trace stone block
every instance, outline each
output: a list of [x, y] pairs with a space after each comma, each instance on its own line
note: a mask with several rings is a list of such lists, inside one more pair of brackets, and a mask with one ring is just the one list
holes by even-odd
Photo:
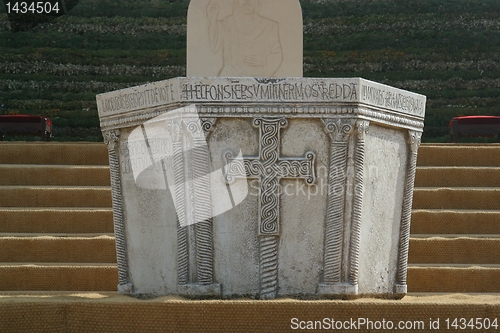
[[139, 296], [182, 295], [196, 298], [215, 297], [221, 298], [250, 297], [265, 299], [280, 297], [325, 298], [381, 297], [396, 298], [405, 295], [411, 208], [417, 155], [425, 111], [425, 96], [405, 91], [359, 78], [341, 79], [298, 78], [275, 79], [209, 77], [192, 77], [167, 80], [98, 95], [97, 102], [103, 133], [109, 149], [120, 290]]
[[303, 77], [303, 30], [301, 6], [298, 0], [191, 0], [189, 5], [187, 23], [187, 77], [203, 76], [276, 77]]

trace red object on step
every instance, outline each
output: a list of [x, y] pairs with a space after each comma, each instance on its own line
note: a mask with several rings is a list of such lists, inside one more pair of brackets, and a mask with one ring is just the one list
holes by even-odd
[[52, 121], [47, 117], [21, 114], [17, 115], [0, 115], [0, 140], [2, 142], [5, 134], [16, 135], [39, 135], [42, 141], [50, 141], [52, 136]]
[[500, 116], [463, 116], [461, 117], [453, 117], [449, 124], [449, 128], [450, 142], [457, 142], [459, 137], [492, 137], [497, 136], [500, 143]]

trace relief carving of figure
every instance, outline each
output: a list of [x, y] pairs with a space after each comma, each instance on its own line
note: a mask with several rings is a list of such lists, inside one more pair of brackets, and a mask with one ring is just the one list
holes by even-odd
[[279, 23], [258, 14], [259, 0], [232, 0], [233, 6], [233, 13], [222, 19], [218, 19], [220, 9], [218, 0], [210, 0], [207, 9], [209, 24], [208, 30], [210, 46], [213, 52], [217, 54], [222, 48], [223, 66], [217, 75], [228, 77], [232, 76], [273, 77], [276, 72], [282, 64], [283, 57], [279, 34]]

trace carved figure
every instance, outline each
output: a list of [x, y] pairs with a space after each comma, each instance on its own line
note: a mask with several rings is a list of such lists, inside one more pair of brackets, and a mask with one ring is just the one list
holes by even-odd
[[236, 76], [273, 77], [281, 65], [283, 58], [279, 34], [279, 26], [277, 22], [257, 14], [259, 0], [232, 0], [233, 6], [233, 13], [219, 21], [218, 17], [220, 9], [218, 0], [210, 0], [207, 9], [209, 24], [208, 30], [210, 46], [213, 52], [217, 54], [222, 48], [223, 65], [217, 76]]

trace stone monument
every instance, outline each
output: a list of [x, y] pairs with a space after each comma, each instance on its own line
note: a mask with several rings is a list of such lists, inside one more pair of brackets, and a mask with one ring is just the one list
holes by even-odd
[[[255, 77], [197, 77], [176, 78], [98, 95], [97, 102], [103, 134], [109, 149], [120, 292], [140, 296], [181, 295], [197, 298], [210, 297], [247, 297], [270, 299], [278, 297], [345, 298], [369, 296], [396, 298], [405, 295], [411, 209], [417, 152], [423, 125], [426, 100], [424, 96], [358, 78]], [[279, 29], [283, 60], [276, 71], [287, 73], [284, 25], [270, 14], [256, 11], [258, 1], [246, 0], [229, 1], [234, 11], [223, 17], [224, 1], [191, 1], [190, 16], [197, 7], [209, 22], [222, 32], [236, 11], [247, 12], [263, 24], [262, 31]], [[219, 72], [245, 69], [233, 59], [227, 62], [221, 54]], [[212, 40], [227, 49], [227, 34]], [[191, 73], [205, 70], [191, 64]], [[209, 29], [203, 29], [205, 39], [211, 39]], [[277, 43], [270, 32], [267, 37]]]
[[187, 46], [187, 77], [212, 77], [217, 76], [236, 77], [302, 77], [302, 58], [303, 53], [302, 30], [302, 13], [298, 0], [195, 0], [190, 2], [188, 13]]

